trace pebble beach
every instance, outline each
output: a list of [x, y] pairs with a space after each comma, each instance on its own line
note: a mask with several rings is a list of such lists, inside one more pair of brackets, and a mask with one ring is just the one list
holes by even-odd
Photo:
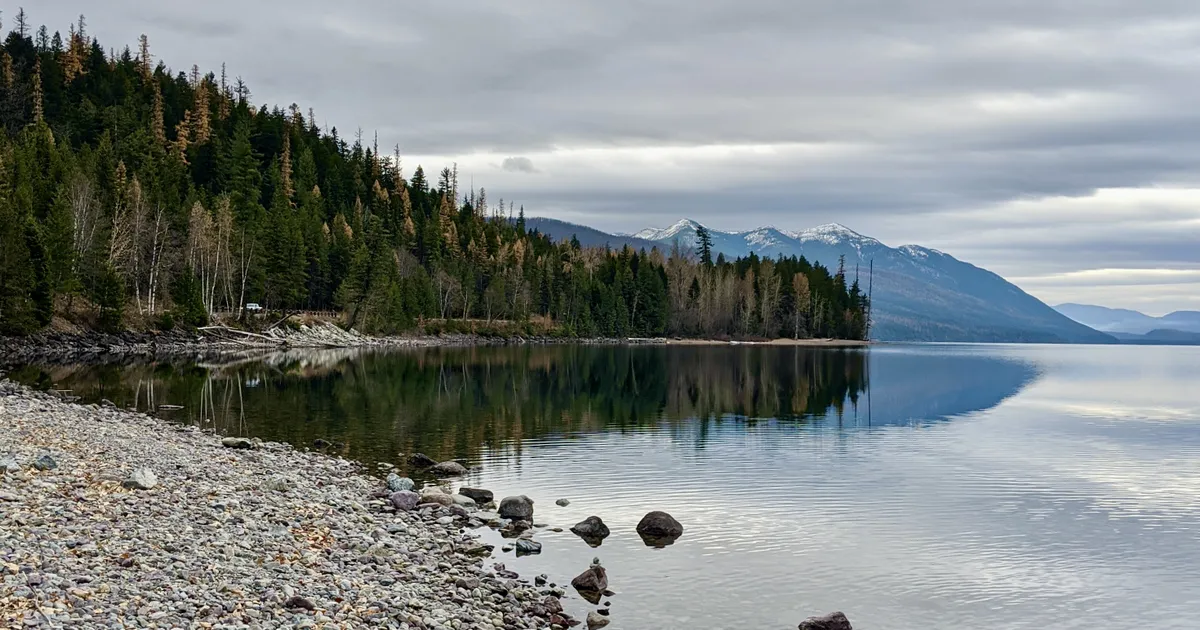
[[393, 504], [382, 481], [363, 473], [355, 463], [333, 456], [254, 439], [229, 441], [215, 435], [110, 406], [77, 404], [6, 381], [0, 381], [0, 626], [62, 628], [380, 628], [467, 629], [565, 628], [580, 623], [562, 612], [562, 591], [540, 580], [538, 586], [491, 561], [491, 547], [480, 542], [474, 529], [484, 524], [460, 506], [425, 503], [409, 511]]

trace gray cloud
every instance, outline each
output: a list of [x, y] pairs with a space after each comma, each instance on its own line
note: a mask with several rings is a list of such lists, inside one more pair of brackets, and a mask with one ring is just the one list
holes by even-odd
[[527, 173], [534, 173], [538, 172], [530, 158], [517, 156], [505, 158], [501, 164], [501, 168], [505, 171]]
[[[1130, 198], [1108, 210], [1109, 231], [1080, 227], [1094, 205], [1061, 202], [1060, 198], [1090, 198], [1096, 190], [1200, 186], [1200, 51], [1200, 7], [1188, 0], [1010, 0], [721, 1], [653, 0], [398, 3], [372, 0], [341, 8], [318, 0], [184, 3], [49, 0], [30, 10], [32, 19], [65, 29], [82, 10], [103, 44], [119, 48], [146, 31], [155, 54], [178, 70], [195, 63], [246, 78], [257, 102], [312, 105], [320, 120], [348, 135], [358, 126], [417, 160], [456, 161], [483, 186], [525, 203], [528, 211], [626, 231], [690, 216], [722, 229], [748, 229], [764, 222], [795, 229], [834, 219], [890, 242], [920, 242], [1021, 279], [1093, 268], [1193, 268], [1200, 264], [1200, 214], [1185, 202], [1174, 206], [1186, 219], [1164, 220], [1160, 207]], [[1114, 305], [1133, 304], [1135, 288], [1080, 285]], [[1200, 304], [1145, 291], [1157, 311]], [[1014, 203], [1042, 199], [1034, 214], [1013, 219]], [[1052, 302], [1062, 287], [1051, 282], [1038, 295]], [[516, 159], [538, 164], [536, 179]]]

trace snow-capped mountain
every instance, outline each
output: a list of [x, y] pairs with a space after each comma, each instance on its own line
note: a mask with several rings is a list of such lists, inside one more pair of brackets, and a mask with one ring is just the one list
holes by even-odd
[[[791, 232], [768, 226], [743, 232], [709, 231], [715, 253], [734, 258], [752, 253], [765, 257], [800, 256], [834, 269], [843, 255], [849, 276], [858, 275], [865, 291], [869, 286], [873, 292], [873, 337], [880, 340], [1077, 342], [1112, 343], [1115, 339], [1068, 318], [994, 273], [958, 260], [948, 254], [917, 245], [891, 247], [837, 223]], [[554, 238], [570, 238], [575, 234], [584, 245], [623, 247], [695, 250], [699, 223], [686, 218], [665, 229], [648, 228], [631, 235], [614, 235], [549, 219], [531, 219], [527, 224]], [[867, 275], [873, 260], [873, 278]]]

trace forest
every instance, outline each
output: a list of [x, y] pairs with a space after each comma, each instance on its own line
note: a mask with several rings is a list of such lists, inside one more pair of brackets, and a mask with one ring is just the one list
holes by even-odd
[[382, 149], [359, 129], [348, 139], [335, 128], [319, 129], [313, 109], [253, 103], [250, 87], [225, 69], [175, 71], [154, 57], [148, 36], [142, 35], [134, 48], [107, 49], [88, 33], [83, 15], [65, 32], [32, 27], [22, 8], [0, 49], [0, 335], [27, 335], [63, 323], [101, 330], [197, 327], [215, 319], [245, 322], [248, 302], [280, 314], [301, 310], [337, 311], [342, 325], [373, 334], [434, 333], [448, 331], [537, 331], [569, 337], [867, 338], [870, 305], [857, 280], [801, 258], [714, 257], [704, 233], [696, 247], [677, 245], [668, 251], [581, 247], [577, 240], [557, 242], [526, 228], [524, 208], [480, 190], [460, 189], [457, 166], [445, 165], [432, 176], [419, 165], [407, 173], [399, 148]]

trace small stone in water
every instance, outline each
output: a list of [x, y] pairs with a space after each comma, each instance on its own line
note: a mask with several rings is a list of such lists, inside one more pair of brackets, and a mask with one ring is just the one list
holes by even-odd
[[519, 539], [515, 544], [515, 548], [518, 555], [536, 554], [540, 554], [542, 548], [542, 544], [528, 539]]
[[563, 507], [569, 506], [570, 502], [568, 499], [562, 498], [564, 499], [559, 499], [556, 501], [556, 505]]

